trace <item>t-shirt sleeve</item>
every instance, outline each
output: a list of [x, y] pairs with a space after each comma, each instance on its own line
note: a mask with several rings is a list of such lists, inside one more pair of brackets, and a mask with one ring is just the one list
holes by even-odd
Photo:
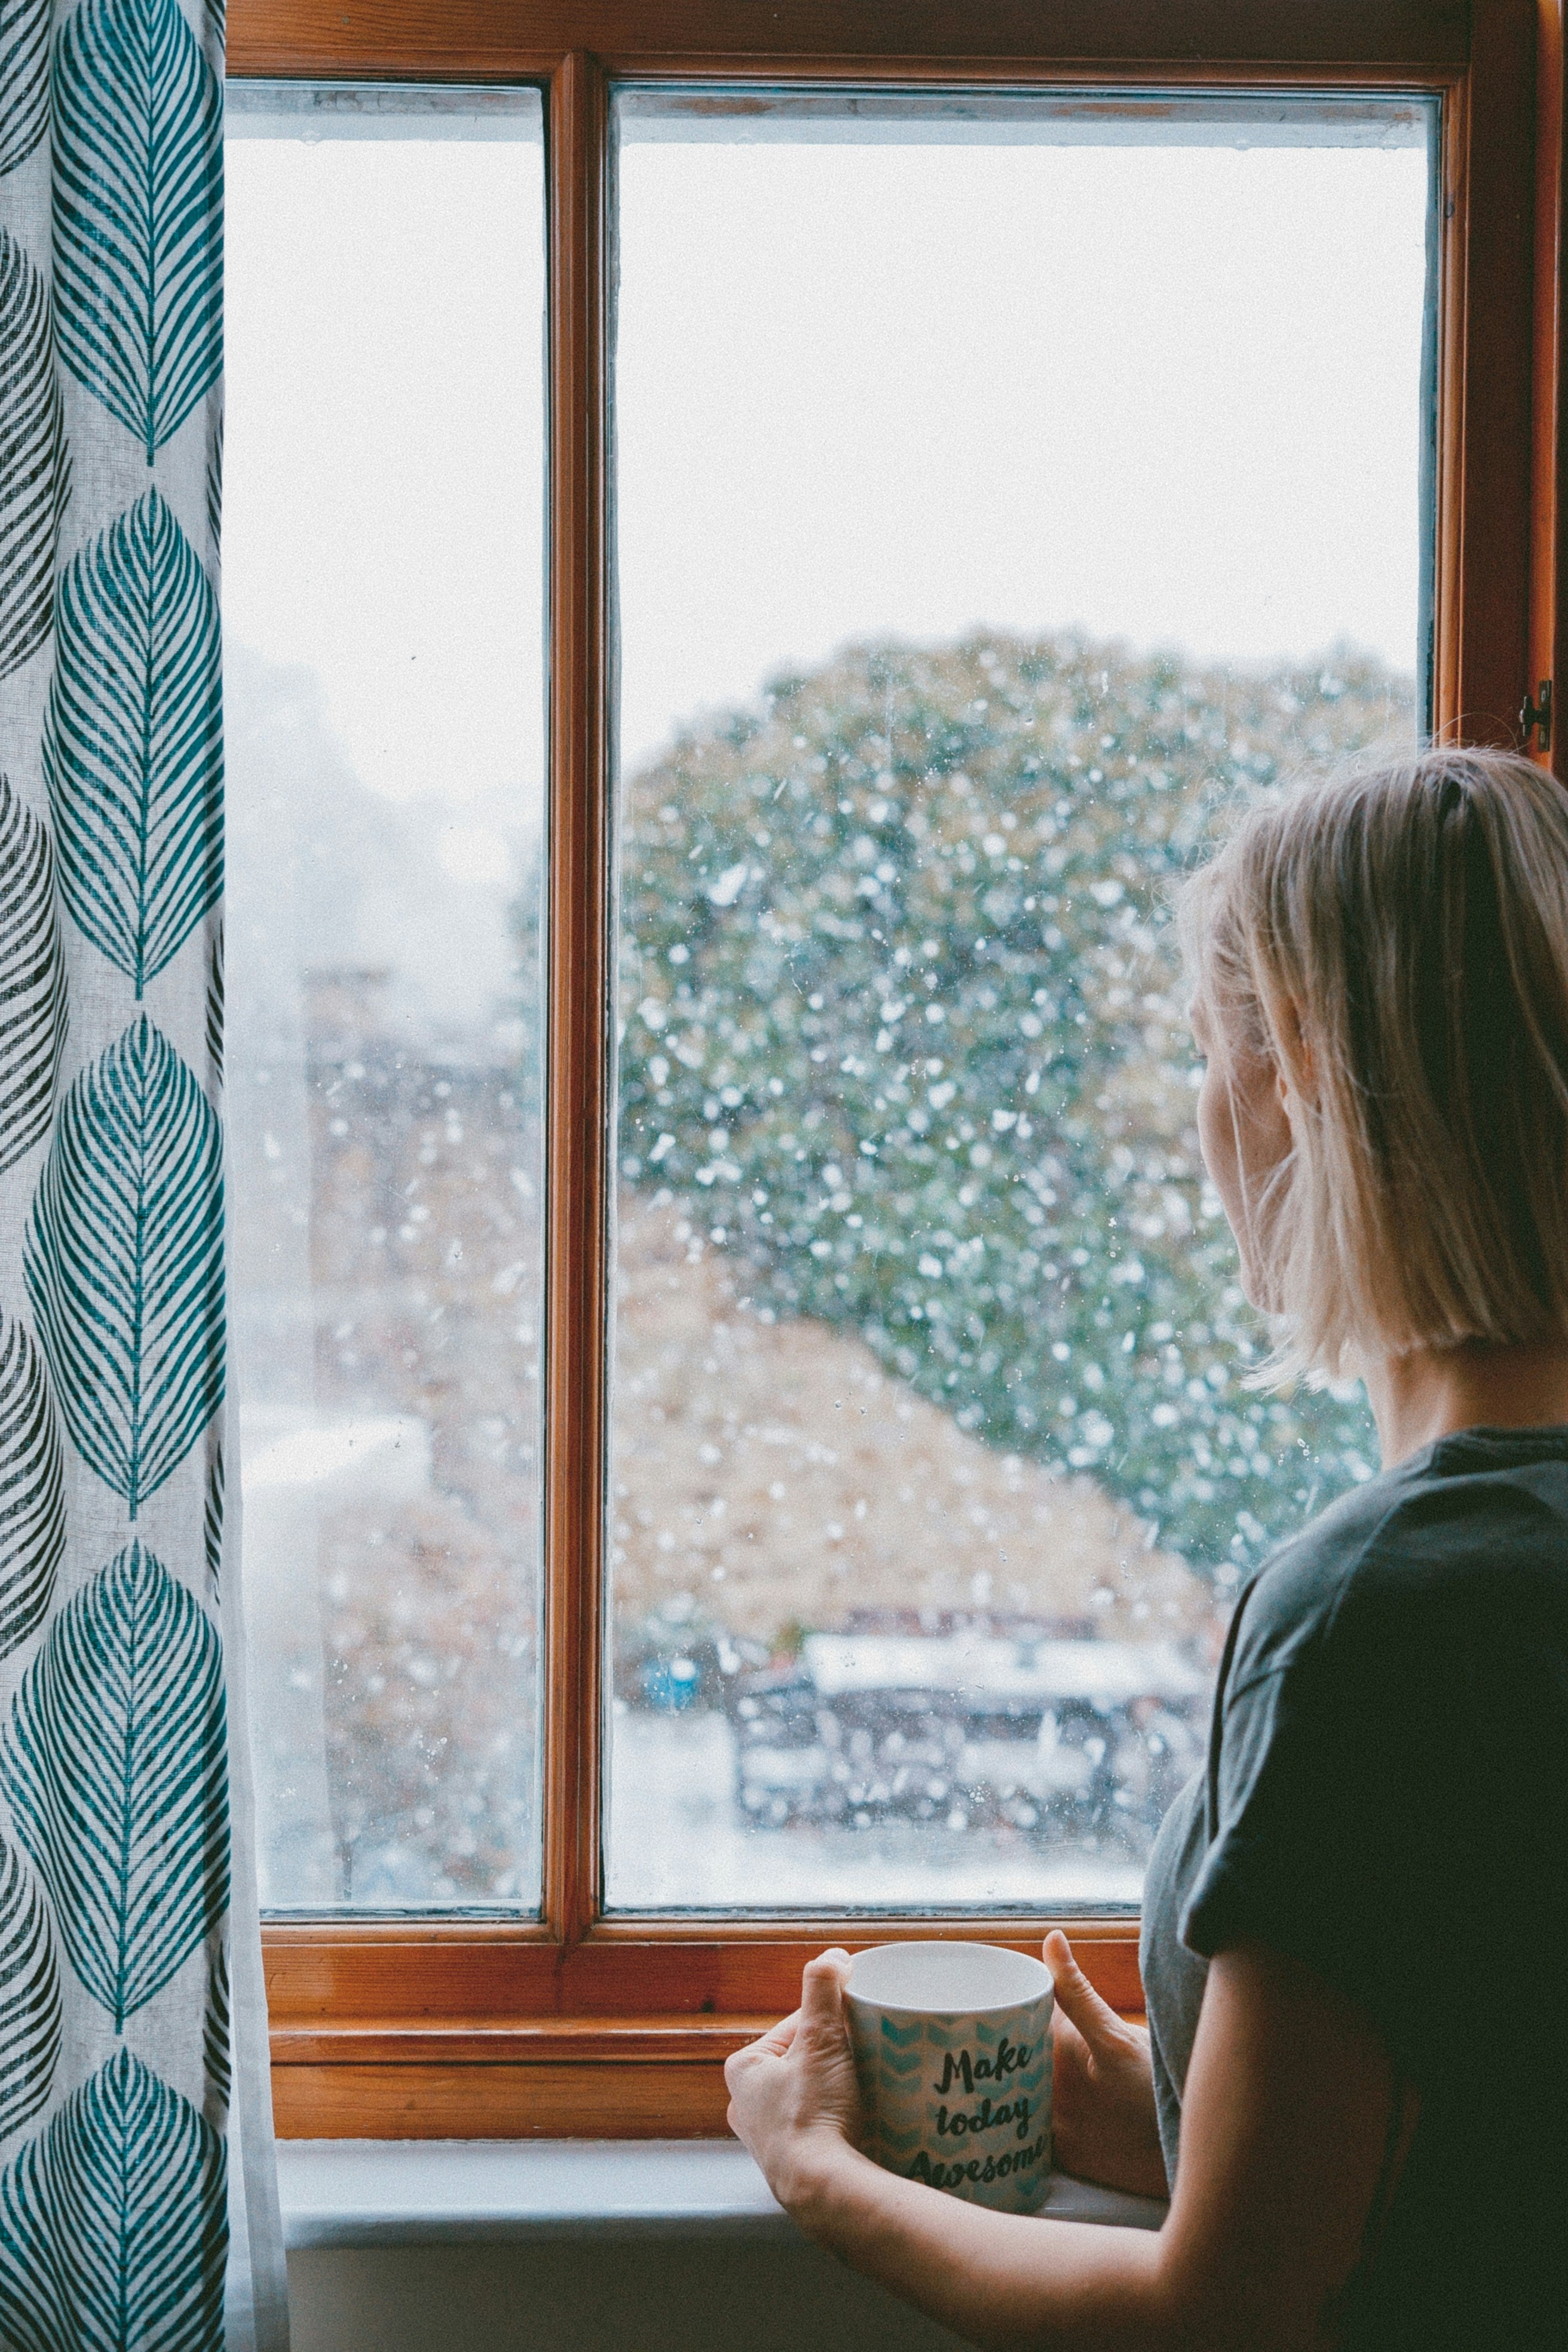
[[1295, 1957], [1369, 2012], [1393, 2052], [1412, 2052], [1437, 2030], [1467, 1918], [1484, 1915], [1519, 1888], [1552, 1884], [1548, 1814], [1521, 1794], [1550, 1787], [1562, 1760], [1563, 1697], [1550, 1686], [1553, 1655], [1533, 1630], [1541, 1619], [1530, 1589], [1503, 1564], [1542, 1546], [1527, 1511], [1518, 1529], [1494, 1510], [1473, 1524], [1460, 1524], [1424, 1499], [1386, 1525], [1325, 1622], [1306, 1640], [1238, 1642], [1210, 1766], [1207, 1848], [1179, 1924], [1184, 1943], [1205, 1958], [1252, 1939]]
[[1376, 1990], [1376, 1887], [1386, 1876], [1385, 1820], [1393, 1790], [1385, 1783], [1399, 1769], [1386, 1759], [1382, 1788], [1374, 1786], [1366, 1727], [1347, 1719], [1346, 1693], [1331, 1686], [1336, 1660], [1316, 1653], [1256, 1675], [1226, 1695], [1210, 1782], [1212, 1840], [1196, 1875], [1180, 1927], [1184, 1943], [1205, 1958], [1244, 1941], [1261, 1941], [1309, 1965], [1353, 1999], [1371, 2004]]

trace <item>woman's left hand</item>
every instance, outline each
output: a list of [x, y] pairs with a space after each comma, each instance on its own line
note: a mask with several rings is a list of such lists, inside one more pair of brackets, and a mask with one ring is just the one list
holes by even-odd
[[814, 2195], [825, 2170], [858, 2144], [861, 2123], [860, 2104], [843, 2000], [850, 1963], [846, 1951], [832, 1948], [807, 1964], [804, 1971], [801, 2007], [765, 2035], [732, 2054], [726, 2063], [730, 2126], [752, 2153], [780, 2203], [790, 2210]]

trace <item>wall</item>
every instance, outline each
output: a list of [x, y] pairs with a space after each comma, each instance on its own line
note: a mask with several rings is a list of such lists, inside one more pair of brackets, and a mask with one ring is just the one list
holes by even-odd
[[542, 2242], [384, 2247], [369, 2250], [310, 2249], [289, 2257], [294, 2352], [953, 2352], [960, 2339], [910, 2312], [810, 2245], [705, 2237], [643, 2241], [584, 2239]]

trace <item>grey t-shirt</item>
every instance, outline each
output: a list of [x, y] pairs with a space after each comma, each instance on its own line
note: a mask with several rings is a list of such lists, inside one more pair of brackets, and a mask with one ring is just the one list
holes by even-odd
[[1341, 1498], [1270, 1560], [1237, 1604], [1216, 1693], [1207, 1767], [1175, 1801], [1153, 1851], [1146, 1890], [1142, 1958], [1163, 2146], [1174, 2181], [1184, 2086], [1210, 1957], [1251, 1939], [1294, 1956], [1364, 2009], [1420, 2110], [1413, 2144], [1346, 2302], [1340, 2343], [1352, 2352], [1555, 2352], [1568, 2346], [1568, 1429], [1465, 1432]]

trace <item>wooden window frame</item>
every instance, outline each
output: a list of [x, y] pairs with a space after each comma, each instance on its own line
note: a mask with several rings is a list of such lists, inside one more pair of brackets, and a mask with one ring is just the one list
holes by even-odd
[[[1296, 89], [1438, 93], [1444, 101], [1433, 683], [1437, 727], [1466, 740], [1516, 741], [1524, 692], [1563, 670], [1561, 456], [1563, 0], [231, 0], [228, 71], [237, 78], [537, 84], [544, 94], [550, 290], [550, 992], [543, 1904], [539, 1920], [286, 1921], [265, 1927], [278, 2128], [285, 2137], [665, 2136], [723, 2131], [722, 2058], [793, 2001], [808, 1949], [931, 1933], [931, 1918], [605, 1916], [599, 1834], [611, 972], [607, 342], [608, 100], [611, 85], [658, 80]], [[1028, 1947], [1062, 1923], [1104, 1994], [1126, 2011], [1141, 2004], [1134, 1916], [943, 1916], [942, 1931]]]

